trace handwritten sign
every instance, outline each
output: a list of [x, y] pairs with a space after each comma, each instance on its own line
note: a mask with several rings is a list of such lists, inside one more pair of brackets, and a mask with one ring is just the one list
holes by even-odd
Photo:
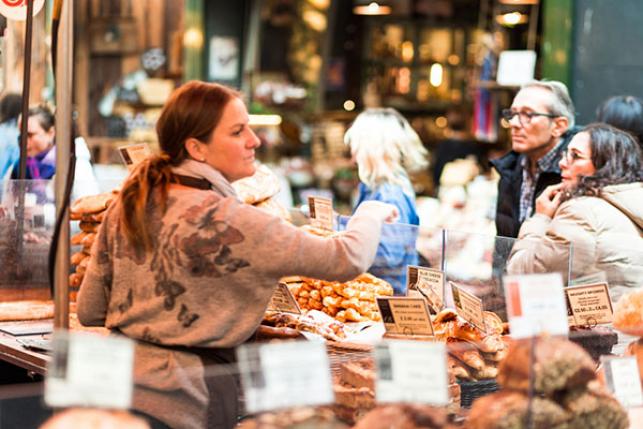
[[387, 341], [377, 345], [374, 350], [377, 373], [376, 384], [376, 398], [378, 402], [403, 402], [439, 405], [445, 405], [449, 403], [446, 349], [446, 344], [438, 342], [397, 341]]
[[605, 356], [601, 358], [603, 365], [607, 387], [611, 390], [622, 405], [627, 408], [631, 408], [643, 406], [643, 394], [641, 384], [641, 380], [636, 356], [624, 357], [607, 357]]
[[396, 335], [415, 336], [433, 336], [434, 332], [426, 302], [423, 298], [395, 297], [377, 297], [377, 304], [387, 333]]
[[301, 314], [301, 310], [291, 292], [286, 284], [280, 282], [273, 293], [267, 311], [282, 312]]
[[463, 289], [452, 282], [449, 282], [452, 289], [454, 303], [458, 315], [484, 332], [486, 332], [486, 327], [484, 317], [483, 306], [482, 299], [479, 298]]
[[129, 409], [132, 403], [134, 342], [124, 337], [109, 336], [109, 337], [85, 333], [73, 333], [56, 331], [53, 337], [53, 354], [48, 370], [45, 386], [45, 402], [52, 407], [86, 406], [116, 409]]
[[137, 165], [151, 154], [151, 150], [146, 142], [140, 144], [136, 144], [119, 147], [118, 150], [122, 159], [124, 163], [130, 172], [136, 165]]
[[252, 413], [290, 407], [312, 405], [323, 405], [332, 403], [334, 399], [330, 366], [325, 344], [317, 341], [284, 341], [264, 344], [245, 344], [236, 349], [247, 410]]
[[445, 276], [443, 271], [424, 267], [409, 265], [407, 268], [407, 290], [418, 290], [427, 301], [428, 304], [436, 314], [443, 309], [444, 305], [443, 297], [444, 295], [444, 280]]
[[574, 325], [588, 325], [607, 324], [613, 322], [613, 309], [608, 286], [606, 282], [592, 285], [578, 286], [565, 288], [565, 292], [569, 303], [574, 321]]
[[311, 223], [314, 227], [332, 231], [334, 226], [333, 219], [333, 207], [331, 199], [322, 197], [310, 196], [312, 197], [308, 197], [308, 202], [310, 211]]
[[505, 276], [504, 281], [508, 315], [512, 338], [526, 338], [545, 333], [552, 335], [567, 335], [569, 331], [568, 315], [563, 288], [562, 277], [558, 272], [551, 274], [544, 274], [513, 276]]

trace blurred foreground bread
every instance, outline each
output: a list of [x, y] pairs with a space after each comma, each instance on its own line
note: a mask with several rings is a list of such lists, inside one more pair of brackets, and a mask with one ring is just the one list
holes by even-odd
[[72, 428], [77, 429], [151, 429], [146, 421], [127, 412], [123, 411], [113, 411], [98, 409], [91, 409], [77, 408], [75, 409], [70, 409], [57, 413], [47, 420], [39, 429], [68, 429]]

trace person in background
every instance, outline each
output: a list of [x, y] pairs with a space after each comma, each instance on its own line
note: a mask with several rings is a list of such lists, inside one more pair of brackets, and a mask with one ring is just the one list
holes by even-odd
[[637, 97], [631, 96], [614, 96], [604, 101], [597, 109], [597, 121], [606, 123], [620, 129], [631, 133], [643, 147], [643, 100]]
[[126, 180], [117, 200], [110, 207], [93, 245], [89, 263], [78, 297], [77, 309], [80, 323], [91, 326], [103, 326], [135, 340], [133, 409], [148, 420], [153, 428], [193, 429], [234, 427], [239, 413], [238, 391], [234, 372], [226, 365], [234, 361], [234, 348], [251, 338], [261, 321], [280, 278], [291, 274], [329, 280], [348, 281], [365, 271], [374, 259], [383, 222], [397, 214], [394, 206], [374, 201], [366, 202], [357, 211], [342, 234], [327, 238], [313, 235], [275, 216], [238, 200], [231, 182], [254, 175], [256, 169], [255, 151], [261, 143], [250, 127], [248, 113], [239, 93], [223, 85], [193, 81], [176, 89], [165, 104], [156, 126], [161, 152], [141, 162]]
[[[53, 113], [45, 106], [29, 108], [27, 128], [27, 147], [26, 180], [47, 180], [52, 179], [56, 171], [55, 130], [55, 119]], [[81, 137], [76, 137], [75, 142], [76, 162], [74, 184], [71, 197], [71, 202], [82, 196], [99, 194], [99, 188], [90, 161], [90, 153], [86, 143]], [[15, 180], [19, 178], [19, 159], [17, 159], [7, 174], [10, 178]]]
[[574, 132], [574, 107], [565, 84], [555, 81], [534, 81], [523, 86], [514, 98], [511, 108], [502, 111], [502, 125], [511, 129], [512, 150], [504, 156], [491, 162], [500, 175], [495, 221], [498, 235], [508, 237], [516, 237], [523, 221], [532, 214], [536, 199], [547, 186], [558, 183], [561, 179], [558, 162]]
[[0, 179], [5, 177], [7, 172], [19, 158], [20, 154], [18, 121], [21, 111], [22, 98], [19, 94], [11, 93], [5, 94], [0, 102]]
[[[427, 167], [427, 152], [417, 134], [403, 116], [393, 108], [370, 108], [359, 114], [345, 135], [344, 140], [350, 147], [352, 157], [357, 165], [360, 182], [355, 206], [357, 210], [364, 201], [381, 201], [394, 205], [399, 211], [401, 224], [419, 226], [419, 218], [416, 211], [415, 193], [407, 172], [420, 170]], [[393, 285], [396, 294], [403, 295], [406, 291], [406, 265], [418, 265], [419, 258], [415, 246], [418, 229], [400, 225], [393, 225], [385, 227], [375, 262], [368, 272], [387, 281]]]
[[559, 161], [563, 182], [546, 188], [536, 202], [536, 213], [523, 224], [508, 263], [508, 271], [513, 274], [540, 272], [568, 272], [571, 244], [572, 264], [572, 279], [602, 272], [606, 274], [612, 298], [615, 303], [625, 291], [643, 286], [643, 164], [641, 148], [630, 134], [605, 124], [596, 123], [586, 127], [574, 137]]

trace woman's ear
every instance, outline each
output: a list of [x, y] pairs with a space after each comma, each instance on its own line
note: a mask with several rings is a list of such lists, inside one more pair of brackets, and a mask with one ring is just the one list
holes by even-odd
[[202, 143], [198, 140], [194, 138], [188, 138], [185, 143], [185, 148], [188, 153], [189, 157], [193, 159], [201, 162], [205, 162], [205, 157], [202, 151]]

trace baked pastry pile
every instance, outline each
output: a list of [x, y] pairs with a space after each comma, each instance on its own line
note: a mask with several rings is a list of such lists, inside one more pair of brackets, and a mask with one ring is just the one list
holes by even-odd
[[436, 338], [446, 342], [449, 354], [448, 359], [449, 370], [461, 381], [474, 381], [495, 378], [498, 374], [498, 366], [507, 354], [507, 344], [502, 336], [503, 330], [502, 320], [493, 312], [484, 311], [486, 333], [459, 317], [453, 309], [444, 309], [433, 318], [433, 322]]
[[376, 301], [376, 296], [393, 296], [393, 288], [389, 283], [365, 272], [349, 282], [342, 283], [320, 280], [303, 277], [291, 278], [287, 285], [299, 304], [300, 308], [308, 310], [319, 310], [342, 322], [380, 321], [381, 317], [378, 311]]
[[72, 204], [70, 211], [70, 219], [74, 221], [79, 221], [80, 232], [71, 237], [70, 241], [72, 246], [82, 246], [82, 249], [71, 255], [70, 260], [72, 266], [75, 266], [75, 272], [69, 276], [69, 284], [72, 291], [70, 294], [70, 300], [75, 301], [77, 291], [81, 284], [87, 268], [91, 248], [96, 236], [98, 229], [104, 218], [107, 209], [118, 196], [118, 191], [113, 191], [96, 195], [81, 197]]
[[579, 346], [565, 339], [555, 338], [539, 338], [512, 342], [507, 357], [500, 365], [498, 377], [498, 381], [504, 390], [480, 398], [474, 402], [468, 421], [467, 427], [473, 429], [520, 429], [524, 428], [581, 429], [624, 429], [629, 427], [627, 413], [613, 397], [601, 388], [595, 380], [595, 364], [591, 357]]
[[613, 325], [618, 330], [632, 335], [643, 336], [643, 289], [638, 289], [625, 294], [620, 298], [615, 307]]
[[336, 320], [326, 314], [316, 310], [312, 310], [300, 315], [290, 313], [274, 312], [265, 314], [262, 323], [264, 325], [279, 328], [289, 328], [294, 329], [300, 332], [309, 332], [317, 334], [328, 340], [335, 341], [341, 341], [346, 339], [347, 328], [343, 323]]

